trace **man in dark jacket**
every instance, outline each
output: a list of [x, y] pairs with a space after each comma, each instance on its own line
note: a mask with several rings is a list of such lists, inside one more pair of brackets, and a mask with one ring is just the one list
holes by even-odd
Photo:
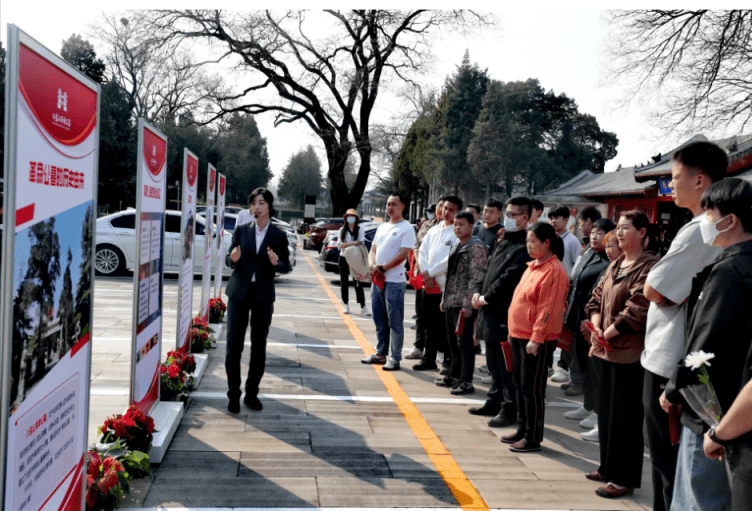
[[240, 365], [246, 331], [250, 320], [251, 357], [246, 385], [245, 404], [254, 410], [262, 410], [262, 405], [258, 399], [259, 384], [265, 370], [266, 340], [271, 322], [275, 297], [274, 277], [276, 273], [286, 273], [290, 271], [289, 253], [286, 234], [271, 223], [270, 218], [273, 214], [273, 195], [266, 188], [258, 188], [249, 195], [250, 208], [255, 218], [254, 222], [237, 227], [233, 234], [232, 242], [225, 263], [234, 270], [226, 289], [228, 299], [228, 327], [225, 365], [228, 381], [228, 409], [232, 414], [240, 411], [241, 380]]
[[[752, 317], [749, 312], [752, 297], [752, 185], [740, 179], [727, 178], [710, 186], [703, 195], [701, 204], [707, 213], [700, 226], [704, 243], [724, 248], [720, 259], [709, 265], [696, 276], [688, 303], [691, 313], [683, 357], [677, 365], [661, 399], [661, 406], [668, 411], [670, 404], [684, 405], [681, 417], [683, 428], [681, 436], [672, 505], [678, 509], [697, 508], [693, 503], [702, 502], [702, 509], [727, 509], [731, 501], [731, 493], [723, 464], [705, 457], [703, 451], [703, 435], [711, 425], [703, 421], [693, 408], [688, 407], [684, 394], [695, 388], [704, 389], [698, 378], [699, 371], [685, 365], [686, 355], [699, 351], [714, 355], [707, 369], [723, 414], [727, 413], [732, 403], [745, 384], [744, 375], [749, 375], [750, 352], [752, 348]], [[746, 434], [734, 440], [730, 460], [735, 475], [734, 486], [735, 491], [740, 468], [748, 485], [752, 478], [752, 468], [748, 458], [752, 450], [752, 435]], [[723, 437], [723, 432], [711, 430], [711, 438], [730, 443], [731, 437]]]
[[493, 380], [486, 401], [482, 407], [469, 409], [470, 414], [494, 417], [487, 423], [492, 427], [503, 427], [517, 424], [516, 391], [512, 382], [511, 374], [506, 371], [500, 343], [507, 340], [507, 314], [515, 289], [527, 267], [527, 263], [531, 260], [526, 247], [526, 227], [530, 219], [531, 203], [527, 197], [514, 197], [507, 202], [504, 222], [505, 234], [503, 240], [497, 244], [489, 259], [485, 278], [481, 284], [475, 286], [472, 302], [473, 307], [480, 310], [478, 322], [478, 337], [486, 340], [486, 359], [488, 368]]

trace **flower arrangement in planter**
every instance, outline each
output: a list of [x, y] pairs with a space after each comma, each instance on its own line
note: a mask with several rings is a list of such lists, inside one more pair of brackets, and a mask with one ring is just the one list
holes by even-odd
[[192, 320], [191, 329], [191, 352], [198, 353], [202, 353], [206, 350], [212, 348], [214, 345], [214, 330], [207, 325], [209, 324], [198, 316]]
[[209, 301], [209, 323], [215, 324], [217, 323], [221, 323], [227, 308], [226, 304], [222, 300], [220, 296], [216, 298], [211, 298]]
[[169, 352], [167, 360], [162, 365], [160, 369], [161, 373], [161, 387], [160, 391], [162, 400], [175, 400], [183, 398], [193, 389], [193, 379], [188, 374], [187, 368], [191, 370], [191, 374], [195, 369], [195, 360], [191, 355], [186, 356], [176, 352]]
[[153, 439], [154, 425], [153, 419], [136, 408], [132, 404], [128, 409], [125, 414], [116, 415], [105, 420], [104, 424], [97, 429], [101, 436], [100, 443], [105, 444], [112, 443], [119, 439], [121, 441], [121, 445], [131, 451], [139, 451], [144, 453], [148, 453]]
[[109, 458], [114, 458], [123, 466], [125, 470], [132, 479], [140, 479], [151, 473], [150, 466], [150, 460], [147, 453], [140, 451], [129, 451], [122, 443], [119, 437], [114, 443], [96, 443], [89, 452], [98, 454], [102, 459]]
[[89, 462], [87, 476], [86, 507], [87, 511], [111, 511], [120, 506], [124, 492], [128, 490], [131, 478], [122, 465], [115, 457], [109, 456], [103, 458], [95, 451], [89, 451], [87, 454]]

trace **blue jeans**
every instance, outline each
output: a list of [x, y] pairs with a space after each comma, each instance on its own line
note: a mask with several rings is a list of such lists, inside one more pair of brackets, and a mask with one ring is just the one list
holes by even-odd
[[392, 356], [396, 361], [400, 361], [402, 357], [401, 353], [403, 345], [404, 333], [403, 321], [404, 313], [404, 299], [406, 282], [386, 282], [382, 291], [376, 284], [371, 286], [371, 294], [372, 316], [376, 329], [378, 342], [376, 350], [378, 354], [385, 356], [388, 354], [391, 340]]
[[708, 459], [703, 453], [703, 437], [683, 425], [680, 441], [671, 511], [729, 511], [731, 504], [731, 492], [724, 462]]

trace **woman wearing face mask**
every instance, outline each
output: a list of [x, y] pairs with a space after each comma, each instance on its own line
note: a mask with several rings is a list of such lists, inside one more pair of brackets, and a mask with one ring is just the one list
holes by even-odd
[[586, 474], [587, 479], [605, 482], [595, 493], [602, 497], [613, 498], [631, 494], [635, 488], [640, 487], [644, 445], [642, 432], [643, 422], [642, 389], [643, 369], [640, 363], [640, 356], [644, 348], [645, 326], [647, 318], [648, 302], [643, 293], [644, 285], [649, 271], [660, 259], [654, 252], [646, 250], [645, 240], [651, 225], [646, 215], [637, 211], [630, 211], [622, 214], [617, 225], [616, 237], [623, 254], [610, 264], [603, 279], [595, 289], [586, 307], [586, 313], [594, 325], [597, 335], [609, 343], [612, 349], [608, 350], [598, 342], [595, 332], [591, 337], [590, 356], [600, 358], [600, 394], [598, 420], [601, 464], [598, 470]]
[[544, 402], [547, 377], [547, 362], [550, 352], [555, 348], [563, 326], [564, 306], [569, 287], [569, 280], [560, 259], [565, 255], [563, 243], [551, 225], [537, 222], [527, 230], [527, 252], [532, 259], [515, 290], [508, 313], [508, 328], [513, 357], [513, 379], [517, 392], [518, 429], [515, 433], [501, 437], [502, 442], [512, 444], [509, 449], [514, 452], [525, 452], [538, 451], [543, 437], [544, 417]]
[[[350, 313], [349, 304], [349, 290], [350, 268], [344, 255], [344, 250], [348, 247], [360, 244], [363, 245], [365, 240], [365, 231], [359, 227], [359, 217], [355, 209], [348, 209], [344, 217], [345, 223], [339, 233], [340, 249], [339, 266], [341, 293], [341, 297], [343, 304], [343, 311], [346, 315]], [[357, 300], [361, 307], [361, 314], [364, 316], [370, 316], [365, 304], [364, 290], [360, 281], [354, 279]]]

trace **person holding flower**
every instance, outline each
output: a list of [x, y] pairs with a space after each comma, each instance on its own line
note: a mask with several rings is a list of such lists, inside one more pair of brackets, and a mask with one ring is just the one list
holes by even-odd
[[513, 434], [500, 437], [502, 442], [512, 444], [509, 449], [514, 452], [523, 452], [539, 451], [543, 435], [545, 405], [544, 401], [548, 370], [547, 362], [553, 351], [562, 332], [565, 303], [569, 288], [569, 279], [560, 259], [564, 256], [564, 245], [551, 224], [537, 223], [527, 230], [527, 250], [532, 259], [515, 289], [508, 313], [508, 328], [513, 357], [513, 381], [517, 391], [516, 397], [518, 418], [517, 431]]
[[[722, 426], [716, 423], [729, 411], [735, 399], [752, 377], [752, 317], [749, 312], [752, 299], [752, 184], [737, 178], [727, 178], [710, 186], [702, 196], [701, 204], [706, 214], [699, 226], [705, 243], [723, 249], [721, 257], [698, 274], [688, 300], [690, 319], [684, 347], [684, 358], [677, 364], [661, 398], [661, 404], [666, 410], [671, 404], [684, 405], [681, 418], [682, 428], [672, 509], [688, 509], [700, 501], [702, 509], [727, 509], [733, 500], [735, 509], [749, 509], [752, 480], [752, 435], [730, 433], [728, 421]], [[704, 365], [721, 412], [705, 423], [698, 411], [688, 406], [684, 394], [700, 395], [705, 386], [698, 379], [698, 368]], [[703, 435], [710, 429], [710, 439], [728, 448], [729, 464], [734, 475], [733, 488], [730, 489], [724, 465], [705, 458], [703, 450]], [[681, 492], [686, 487], [692, 492]], [[738, 495], [747, 495], [743, 501]], [[702, 478], [702, 484], [697, 479], [699, 474]]]
[[[641, 477], [644, 447], [642, 430], [643, 422], [642, 390], [643, 372], [639, 359], [644, 346], [644, 330], [647, 317], [648, 301], [642, 292], [648, 272], [658, 260], [658, 256], [645, 248], [645, 240], [651, 225], [646, 215], [636, 210], [622, 213], [616, 228], [616, 237], [623, 254], [608, 266], [605, 276], [594, 290], [585, 311], [597, 331], [591, 335], [590, 357], [600, 357], [600, 392], [598, 412], [598, 425], [601, 463], [598, 470], [586, 474], [587, 479], [605, 482], [596, 492], [600, 497], [613, 498], [629, 495], [641, 485]], [[613, 349], [606, 349], [597, 338], [606, 340]]]

